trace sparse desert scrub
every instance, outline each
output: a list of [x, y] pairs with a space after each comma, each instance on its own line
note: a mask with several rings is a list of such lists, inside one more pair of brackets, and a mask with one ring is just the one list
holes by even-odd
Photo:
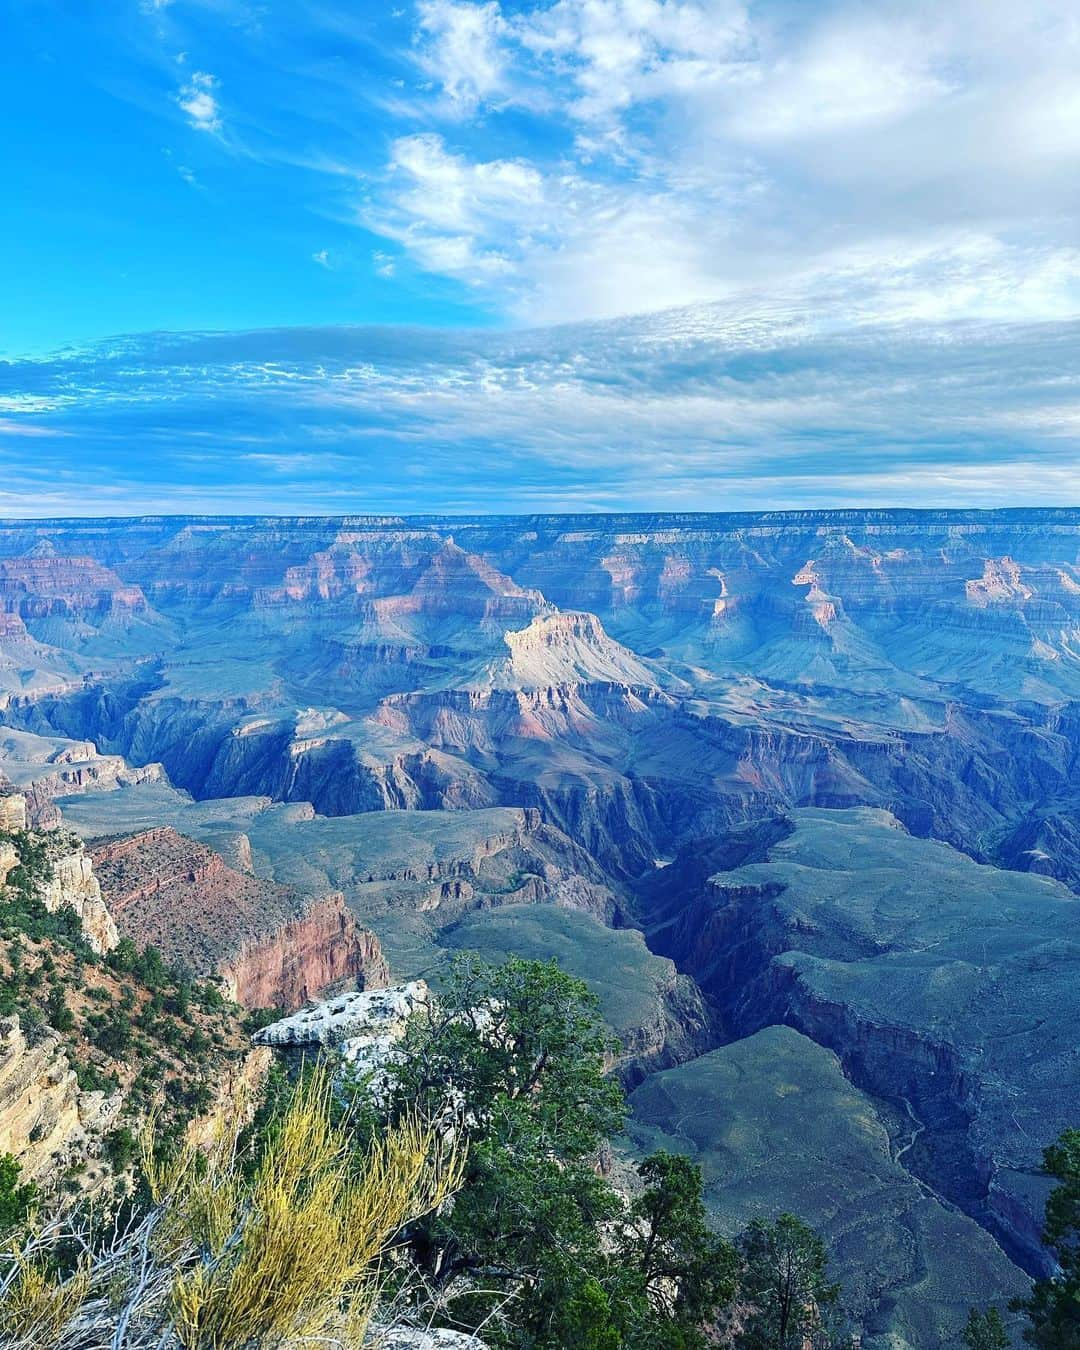
[[0, 1286], [0, 1344], [7, 1350], [100, 1350], [110, 1347], [204, 1350], [267, 1350], [301, 1343], [343, 1348], [360, 1345], [377, 1300], [386, 1251], [402, 1226], [443, 1204], [458, 1187], [464, 1159], [415, 1116], [401, 1121], [358, 1154], [351, 1144], [348, 1123], [338, 1120], [327, 1074], [317, 1071], [300, 1080], [277, 1119], [253, 1141], [242, 1146], [240, 1109], [223, 1119], [208, 1150], [188, 1146], [166, 1164], [155, 1160], [151, 1134], [143, 1140], [143, 1161], [151, 1205], [138, 1216], [94, 1237], [91, 1217], [59, 1219], [31, 1233], [4, 1258]]

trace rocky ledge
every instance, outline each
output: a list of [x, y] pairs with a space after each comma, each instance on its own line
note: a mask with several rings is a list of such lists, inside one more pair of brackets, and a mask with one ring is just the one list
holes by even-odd
[[410, 1016], [429, 1003], [429, 988], [423, 980], [415, 980], [399, 986], [342, 995], [303, 1010], [260, 1029], [252, 1038], [255, 1044], [280, 1048], [303, 1047], [340, 1047], [348, 1042], [387, 1037], [396, 1039], [403, 1035]]

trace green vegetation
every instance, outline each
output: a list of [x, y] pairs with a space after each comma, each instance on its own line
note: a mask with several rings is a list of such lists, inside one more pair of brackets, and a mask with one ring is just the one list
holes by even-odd
[[996, 1308], [981, 1311], [972, 1308], [963, 1333], [963, 1341], [968, 1350], [1008, 1350], [1011, 1343], [1002, 1316]]
[[448, 1120], [468, 1138], [469, 1154], [463, 1189], [449, 1212], [437, 1214], [410, 1234], [413, 1261], [427, 1282], [438, 1292], [454, 1290], [456, 1318], [465, 1326], [480, 1326], [512, 1294], [514, 1331], [504, 1344], [560, 1345], [567, 1306], [579, 1297], [600, 1263], [599, 1225], [614, 1216], [614, 1197], [592, 1166], [602, 1142], [621, 1127], [625, 1110], [618, 1084], [604, 1077], [604, 1059], [614, 1048], [591, 994], [553, 964], [513, 960], [494, 968], [467, 954], [454, 962], [438, 1005], [428, 1020], [415, 1019], [406, 1036], [403, 1055], [393, 1071], [388, 1115], [392, 1123], [417, 1110], [424, 1118]]
[[[130, 1130], [154, 1107], [158, 1115], [157, 1139], [160, 1149], [177, 1149], [190, 1119], [210, 1106], [213, 1083], [221, 1077], [225, 1062], [247, 1049], [239, 1012], [213, 983], [194, 984], [185, 971], [169, 968], [153, 945], [140, 949], [127, 937], [103, 958], [87, 946], [78, 917], [70, 908], [49, 913], [41, 897], [58, 857], [80, 845], [69, 836], [22, 831], [0, 836], [15, 847], [19, 858], [0, 894], [0, 1016], [17, 1015], [30, 1045], [38, 1042], [52, 1030], [61, 1034], [62, 1047], [76, 1073], [80, 1089], [110, 1094], [123, 1089], [123, 1117], [117, 1128]], [[130, 1149], [107, 1154], [118, 1172], [131, 1162]]]
[[[410, 1023], [398, 1058], [360, 1090], [361, 1138], [373, 1138], [415, 1112], [440, 1122], [469, 1145], [461, 1189], [452, 1206], [431, 1213], [404, 1233], [409, 1264], [398, 1273], [403, 1293], [418, 1301], [417, 1315], [457, 1329], [477, 1330], [499, 1350], [556, 1350], [571, 1345], [600, 1350], [694, 1350], [721, 1342], [718, 1329], [734, 1307], [753, 1301], [760, 1334], [746, 1346], [793, 1345], [793, 1340], [766, 1340], [772, 1309], [764, 1272], [787, 1251], [776, 1239], [770, 1249], [754, 1230], [740, 1247], [711, 1231], [706, 1221], [700, 1168], [685, 1156], [659, 1151], [638, 1164], [638, 1194], [627, 1202], [597, 1170], [606, 1139], [621, 1129], [627, 1108], [620, 1087], [605, 1071], [617, 1049], [601, 1018], [597, 997], [555, 963], [512, 958], [493, 966], [471, 953], [456, 958], [430, 1016]], [[789, 1293], [785, 1326], [813, 1327], [820, 1346], [840, 1343], [823, 1339], [837, 1292], [824, 1277], [824, 1249], [811, 1231], [798, 1224], [797, 1238], [809, 1251], [805, 1277]]]
[[636, 1169], [646, 1188], [628, 1207], [620, 1222], [606, 1266], [619, 1294], [609, 1305], [614, 1314], [620, 1301], [634, 1313], [611, 1344], [692, 1349], [711, 1343], [706, 1331], [719, 1312], [730, 1304], [739, 1286], [739, 1262], [734, 1245], [710, 1230], [706, 1221], [700, 1169], [684, 1156], [659, 1152], [644, 1160]]
[[773, 1224], [755, 1220], [740, 1237], [737, 1244], [742, 1263], [741, 1294], [749, 1307], [735, 1341], [740, 1350], [803, 1350], [807, 1346], [835, 1345], [829, 1326], [839, 1297], [840, 1287], [827, 1279], [827, 1252], [821, 1239], [794, 1215], [782, 1214]]
[[5, 1237], [24, 1223], [38, 1196], [38, 1187], [32, 1182], [20, 1182], [20, 1166], [16, 1159], [9, 1154], [0, 1155], [0, 1237]]
[[1043, 1238], [1060, 1268], [1054, 1277], [1036, 1281], [1029, 1299], [1015, 1301], [1013, 1308], [1026, 1313], [1029, 1324], [1024, 1334], [1027, 1342], [1044, 1350], [1080, 1350], [1080, 1129], [1073, 1128], [1065, 1131], [1056, 1142], [1044, 1151], [1043, 1170], [1058, 1183], [1047, 1200]]

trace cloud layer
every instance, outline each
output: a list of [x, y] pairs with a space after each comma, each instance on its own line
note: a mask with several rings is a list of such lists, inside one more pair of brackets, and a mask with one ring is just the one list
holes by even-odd
[[868, 324], [838, 328], [824, 303], [818, 323], [763, 296], [755, 308], [714, 303], [649, 316], [511, 333], [443, 333], [406, 329], [318, 329], [135, 338], [45, 360], [0, 363], [0, 448], [9, 424], [33, 435], [8, 442], [0, 515], [179, 510], [266, 512], [672, 509], [741, 509], [841, 505], [1004, 505], [1079, 501], [1080, 378], [1075, 360], [1080, 324]]
[[[720, 298], [766, 284], [797, 288], [811, 278], [877, 277], [882, 316], [931, 304], [943, 317], [1060, 317], [1077, 312], [1080, 290], [1076, 229], [1080, 156], [1080, 21], [1073, 6], [1050, 0], [1018, 6], [995, 0], [902, 3], [744, 4], [737, 0], [565, 0], [527, 5], [426, 0], [419, 6], [415, 59], [432, 84], [426, 112], [434, 128], [395, 139], [368, 223], [398, 243], [421, 267], [483, 289], [517, 318], [540, 321], [606, 316], [692, 300]], [[897, 304], [914, 267], [917, 291]], [[522, 124], [531, 127], [525, 154], [520, 148]]]

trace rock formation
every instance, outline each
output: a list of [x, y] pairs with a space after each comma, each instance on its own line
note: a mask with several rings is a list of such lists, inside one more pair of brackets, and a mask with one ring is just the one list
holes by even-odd
[[295, 1007], [335, 984], [355, 980], [369, 987], [386, 983], [387, 969], [376, 937], [357, 923], [339, 893], [315, 897], [235, 871], [216, 852], [165, 827], [96, 843], [92, 857], [120, 931], [139, 946], [155, 945], [167, 963], [187, 968], [197, 975], [218, 974], [232, 998], [248, 1007]]
[[66, 908], [73, 910], [80, 920], [86, 941], [95, 952], [104, 953], [113, 949], [119, 941], [117, 926], [103, 897], [100, 883], [94, 872], [92, 860], [80, 841], [64, 836], [49, 840], [51, 875], [41, 888], [41, 896], [47, 909], [54, 913]]
[[420, 980], [393, 987], [341, 995], [290, 1015], [260, 1029], [252, 1037], [254, 1044], [282, 1048], [311, 1047], [339, 1047], [351, 1041], [359, 1042], [383, 1038], [400, 1039], [410, 1018], [429, 1002], [429, 991], [424, 981]]
[[[639, 1093], [747, 1042], [747, 1071], [772, 1082], [756, 1038], [780, 1021], [811, 1037], [823, 1112], [848, 1112], [830, 1050], [863, 1098], [870, 1135], [899, 1139], [881, 1191], [916, 1251], [949, 1262], [949, 1244], [927, 1238], [925, 1198], [944, 1209], [961, 1254], [992, 1238], [1028, 1272], [1045, 1268], [1037, 1231], [1045, 1185], [1033, 1172], [1041, 1147], [1080, 1116], [1080, 1082], [1070, 1040], [1075, 895], [1080, 874], [1080, 511], [859, 511], [402, 520], [394, 517], [10, 522], [0, 526], [0, 763], [39, 827], [67, 810], [85, 836], [172, 828], [201, 842], [144, 837], [145, 868], [120, 851], [100, 864], [122, 928], [224, 978], [247, 1002], [302, 1000], [347, 969], [379, 964], [354, 925], [371, 925], [401, 975], [436, 974], [455, 948], [554, 954], [593, 983], [627, 1047], [621, 1069]], [[896, 1267], [878, 1286], [910, 1304], [915, 1265], [887, 1250]], [[800, 1148], [798, 1113], [780, 1112], [776, 1150]], [[892, 1319], [896, 1335], [929, 1345], [927, 1327], [907, 1312]], [[982, 1247], [975, 1265], [1005, 1289], [1008, 1277]], [[855, 1259], [879, 1241], [856, 1226], [850, 1230]], [[885, 1324], [885, 1292], [865, 1317], [875, 1335]], [[947, 1287], [925, 1297], [952, 1307]]]
[[0, 793], [0, 831], [8, 832], [25, 830], [28, 824], [27, 813], [27, 802], [25, 796], [11, 791]]
[[108, 1128], [120, 1107], [119, 1097], [107, 1098], [100, 1092], [81, 1092], [59, 1035], [47, 1027], [29, 1039], [16, 1016], [0, 1018], [0, 1154], [10, 1153], [19, 1163], [24, 1177], [52, 1184], [70, 1163], [84, 1159], [90, 1138], [99, 1136]]
[[377, 1091], [381, 1074], [399, 1052], [397, 1048], [407, 1029], [410, 1019], [427, 1008], [431, 996], [425, 981], [418, 980], [395, 987], [346, 995], [316, 1005], [260, 1029], [253, 1037], [254, 1045], [286, 1050], [320, 1047], [334, 1050], [341, 1056], [342, 1072], [374, 1083]]

